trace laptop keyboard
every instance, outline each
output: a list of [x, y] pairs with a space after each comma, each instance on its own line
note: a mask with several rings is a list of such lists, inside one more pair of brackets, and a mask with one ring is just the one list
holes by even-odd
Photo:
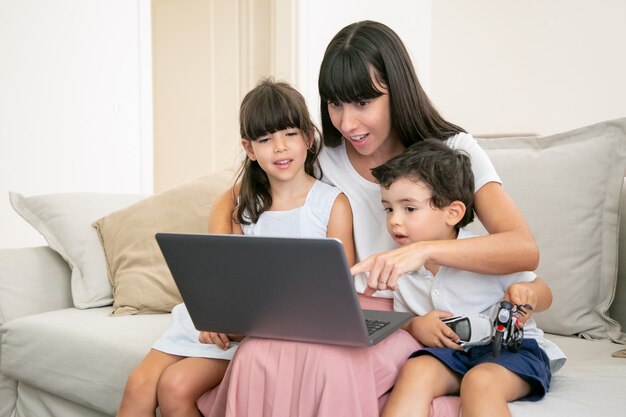
[[372, 335], [375, 332], [381, 329], [390, 323], [391, 322], [376, 320], [367, 319], [365, 320], [368, 333], [368, 335]]

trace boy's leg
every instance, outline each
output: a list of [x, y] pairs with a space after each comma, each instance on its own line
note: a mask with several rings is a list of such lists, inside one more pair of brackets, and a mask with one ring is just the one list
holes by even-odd
[[159, 407], [162, 417], [189, 416], [202, 416], [195, 404], [199, 397], [207, 391], [220, 383], [229, 364], [228, 360], [205, 358], [185, 358], [166, 369], [159, 381], [157, 392]]
[[476, 366], [466, 373], [462, 380], [460, 392], [461, 400], [461, 414], [465, 417], [488, 417], [492, 416], [502, 417], [511, 416], [508, 407], [509, 402], [522, 398], [530, 393], [530, 385], [514, 373], [500, 365], [493, 363], [483, 363]]
[[452, 371], [435, 357], [430, 355], [422, 355], [408, 360], [404, 365], [380, 417], [393, 416], [397, 417], [404, 416], [428, 416], [432, 400], [437, 397], [458, 392], [460, 384], [460, 376]]
[[166, 368], [182, 359], [182, 357], [168, 354], [154, 349], [151, 349], [143, 360], [131, 373], [128, 378], [123, 395], [117, 417], [154, 417], [157, 405], [157, 386], [159, 379]]

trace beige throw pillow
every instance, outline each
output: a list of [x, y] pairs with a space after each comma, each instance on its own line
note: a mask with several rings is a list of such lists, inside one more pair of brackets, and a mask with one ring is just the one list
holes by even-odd
[[101, 241], [105, 253], [110, 281], [113, 288], [113, 315], [122, 315], [170, 312], [173, 306], [181, 302], [181, 298], [154, 236], [158, 232], [207, 233], [209, 213], [215, 198], [229, 186], [233, 178], [233, 171], [223, 171], [193, 181], [148, 198], [124, 209], [109, 214], [94, 223]]
[[[480, 144], [490, 157], [503, 182], [504, 188], [518, 205], [528, 222], [537, 242], [541, 255], [538, 273], [552, 288], [554, 295], [553, 307], [537, 316], [538, 325], [545, 331], [558, 334], [626, 341], [617, 323], [607, 314], [615, 293], [618, 261], [619, 205], [626, 164], [626, 118], [600, 123], [568, 132], [537, 138], [478, 139]], [[477, 232], [477, 225], [470, 225]]]

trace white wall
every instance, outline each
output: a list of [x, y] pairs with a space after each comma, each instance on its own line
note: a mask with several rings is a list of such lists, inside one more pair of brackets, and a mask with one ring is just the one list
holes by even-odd
[[[272, 75], [292, 81], [305, 95], [314, 118], [319, 119], [317, 84], [319, 65], [326, 45], [342, 26], [361, 19], [381, 20], [399, 33], [409, 49], [422, 84], [444, 116], [474, 133], [553, 133], [615, 117], [626, 116], [626, 69], [626, 2], [619, 0], [531, 0], [524, 2], [493, 0], [452, 1], [448, 0], [344, 0], [240, 0], [234, 3], [217, 0], [152, 0], [167, 15], [176, 4], [195, 4], [205, 13], [205, 26], [193, 24], [179, 39], [164, 31], [162, 39], [180, 43], [171, 47], [187, 48], [200, 41], [210, 43], [198, 52], [180, 49], [191, 56], [196, 52], [199, 66], [177, 65], [162, 66], [155, 56], [155, 72], [169, 72], [173, 94], [186, 104], [200, 102], [195, 113], [168, 118], [168, 145], [158, 154], [170, 159], [156, 167], [161, 189], [231, 164], [237, 159], [236, 108], [241, 97], [259, 75]], [[0, 0], [0, 248], [44, 243], [29, 226], [11, 210], [6, 196], [9, 189], [29, 195], [67, 191], [151, 192], [153, 183], [150, 17], [150, 0], [57, 0], [50, 2], [31, 0]], [[168, 98], [156, 112], [161, 123], [181, 106]], [[203, 115], [204, 107], [223, 110], [220, 116]], [[181, 142], [194, 135], [195, 139], [181, 152]], [[222, 66], [204, 71], [207, 62]], [[187, 18], [182, 14], [176, 24], [184, 26]], [[196, 127], [211, 128], [206, 135]], [[174, 88], [183, 79], [185, 89]]]
[[312, 115], [319, 121], [319, 97], [317, 85], [320, 64], [326, 47], [334, 35], [342, 28], [351, 23], [362, 20], [374, 20], [382, 22], [397, 32], [404, 42], [412, 58], [422, 85], [427, 88], [430, 82], [431, 26], [431, 14], [432, 0], [391, 0], [384, 2], [377, 0], [319, 0], [313, 1], [299, 0], [299, 47], [297, 51], [298, 71], [296, 79], [292, 81], [306, 98]]
[[453, 0], [389, 0], [383, 3], [374, 0], [314, 1], [299, 0], [300, 47], [298, 51], [299, 72], [295, 82], [305, 96], [315, 117], [319, 117], [319, 100], [317, 90], [318, 69], [325, 47], [336, 32], [348, 23], [365, 19], [381, 21], [397, 31], [412, 55], [420, 81], [444, 117], [475, 134], [526, 133], [551, 134], [626, 115], [626, 3], [622, 0], [605, 0], [594, 2], [583, 0], [533, 0], [521, 2], [494, 0], [457, 1]]
[[430, 89], [431, 97], [445, 116], [475, 134], [530, 132], [548, 134], [565, 131], [605, 120], [626, 116], [626, 3], [622, 0], [533, 0], [520, 2], [495, 0], [475, 0], [468, 2], [440, 0], [433, 2], [431, 78]]
[[11, 209], [7, 191], [12, 190], [27, 195], [81, 191], [139, 193], [152, 191], [152, 103], [150, 19], [150, 0], [61, 0], [49, 1], [27, 0], [0, 0], [0, 247], [16, 247], [43, 244], [43, 239]]

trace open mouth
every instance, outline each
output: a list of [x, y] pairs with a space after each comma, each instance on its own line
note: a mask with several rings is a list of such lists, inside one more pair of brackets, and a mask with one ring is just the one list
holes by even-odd
[[349, 138], [351, 142], [355, 143], [359, 143], [363, 142], [368, 138], [369, 134], [362, 134], [364, 135], [360, 135], [350, 136]]
[[396, 243], [402, 244], [408, 240], [406, 239], [408, 239], [406, 235], [398, 233], [394, 233], [393, 236], [394, 241], [398, 242]]
[[293, 159], [282, 159], [274, 162], [275, 165], [281, 168], [287, 168], [293, 161]]

